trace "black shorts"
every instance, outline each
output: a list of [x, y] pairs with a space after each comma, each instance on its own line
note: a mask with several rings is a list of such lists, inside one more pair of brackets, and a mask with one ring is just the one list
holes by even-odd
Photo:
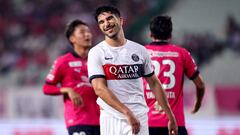
[[[168, 135], [168, 128], [166, 127], [149, 127], [149, 135]], [[188, 135], [186, 128], [183, 126], [179, 126], [178, 129], [178, 135]]]
[[68, 130], [68, 134], [71, 135], [100, 135], [100, 126], [96, 126], [82, 125], [75, 125], [77, 126], [72, 126], [67, 129]]

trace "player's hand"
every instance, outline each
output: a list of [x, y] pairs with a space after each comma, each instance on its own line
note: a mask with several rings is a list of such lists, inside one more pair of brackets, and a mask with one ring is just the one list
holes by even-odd
[[73, 102], [74, 106], [80, 107], [78, 106], [83, 106], [83, 101], [81, 96], [79, 95], [81, 94], [79, 94], [72, 89], [70, 91], [69, 89], [68, 95], [72, 102]]
[[132, 128], [132, 132], [133, 134], [137, 134], [140, 130], [140, 123], [138, 119], [136, 118], [132, 112], [130, 112], [126, 114], [127, 119]]
[[84, 105], [82, 98], [83, 97], [79, 96], [81, 95], [76, 92], [71, 88], [62, 88], [61, 91], [64, 91], [62, 92], [67, 93], [72, 102], [73, 102], [74, 106], [79, 107]]
[[193, 110], [190, 112], [193, 114], [197, 112], [199, 111], [197, 110], [199, 110], [201, 106], [201, 102], [197, 102], [199, 101], [195, 102], [195, 104]]
[[174, 118], [173, 120], [169, 120], [168, 125], [168, 129], [169, 133], [167, 134], [172, 135], [178, 135], [178, 128], [176, 122], [176, 121]]

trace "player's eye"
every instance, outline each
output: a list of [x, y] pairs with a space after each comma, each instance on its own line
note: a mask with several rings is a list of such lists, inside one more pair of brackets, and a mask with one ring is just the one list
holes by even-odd
[[114, 18], [113, 16], [110, 16], [105, 19], [108, 20], [108, 21]]
[[102, 20], [97, 23], [99, 24], [103, 24], [105, 22]]

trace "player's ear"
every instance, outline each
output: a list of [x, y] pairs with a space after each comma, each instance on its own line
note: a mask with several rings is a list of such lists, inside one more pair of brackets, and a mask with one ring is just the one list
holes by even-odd
[[120, 24], [123, 25], [124, 21], [125, 20], [121, 17], [119, 17], [120, 21]]
[[149, 38], [150, 36], [151, 40], [155, 40], [156, 39], [154, 35], [154, 33], [153, 35], [150, 31], [149, 33]]
[[69, 38], [70, 42], [73, 43], [75, 42], [75, 40], [74, 36], [71, 35]]
[[152, 36], [151, 32], [148, 32], [147, 35], [148, 37], [152, 38]]
[[154, 38], [153, 34], [150, 32], [149, 31], [149, 36], [150, 38]]

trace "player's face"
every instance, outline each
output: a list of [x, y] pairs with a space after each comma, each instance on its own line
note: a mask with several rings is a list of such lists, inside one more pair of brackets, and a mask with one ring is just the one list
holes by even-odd
[[100, 29], [104, 34], [106, 36], [110, 38], [112, 38], [116, 37], [120, 30], [122, 26], [122, 18], [120, 18], [116, 16], [115, 15], [108, 12], [105, 12], [101, 13], [98, 17], [98, 24]]
[[81, 47], [90, 47], [92, 44], [92, 34], [88, 26], [84, 25], [78, 25], [75, 29], [74, 33], [72, 34], [71, 39], [70, 39], [73, 44]]

